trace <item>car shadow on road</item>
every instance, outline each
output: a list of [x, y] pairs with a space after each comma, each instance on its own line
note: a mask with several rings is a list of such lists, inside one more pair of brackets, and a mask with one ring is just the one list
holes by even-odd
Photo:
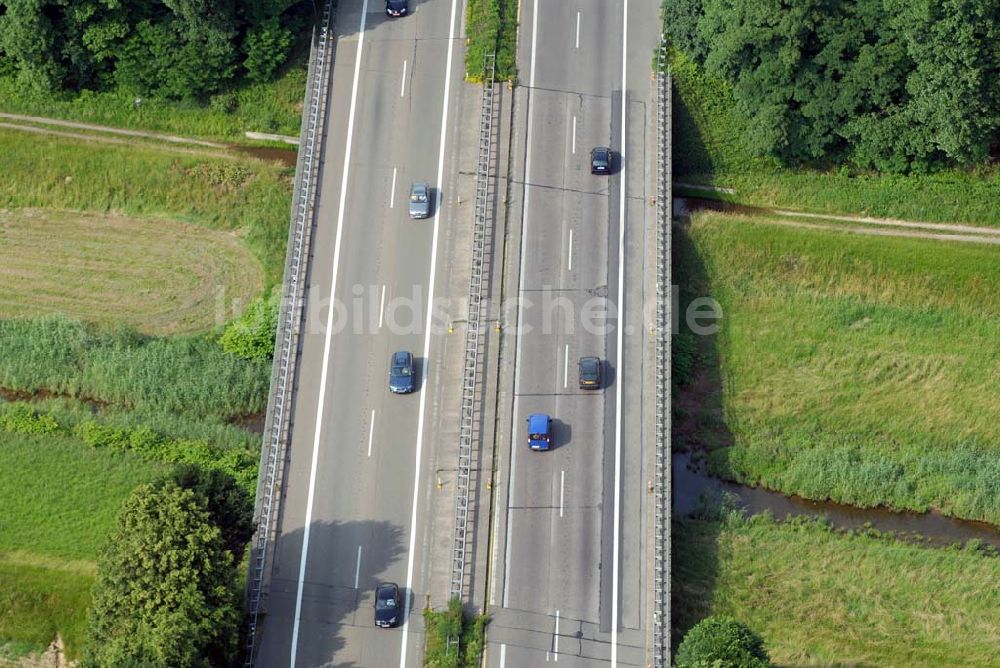
[[[384, 630], [375, 628], [373, 619], [374, 591], [376, 585], [388, 579], [384, 574], [404, 555], [403, 527], [385, 521], [350, 521], [346, 522], [314, 522], [309, 533], [309, 556], [303, 581], [297, 654], [297, 662], [303, 665], [343, 668], [360, 668], [360, 664], [339, 655], [346, 649], [350, 631], [393, 634], [399, 629]], [[282, 535], [278, 557], [273, 562], [273, 575], [264, 599], [257, 646], [257, 665], [279, 665], [288, 661], [299, 585], [300, 551], [304, 533], [301, 529]], [[404, 597], [412, 599], [413, 594], [399, 583]]]

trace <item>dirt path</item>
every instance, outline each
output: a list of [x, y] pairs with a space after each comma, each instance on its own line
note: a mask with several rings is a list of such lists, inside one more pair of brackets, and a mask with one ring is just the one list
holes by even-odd
[[[148, 137], [141, 136], [133, 139], [111, 136], [103, 136], [95, 134], [85, 134], [77, 132], [63, 131], [31, 125], [21, 125], [14, 123], [0, 122], [1, 128], [73, 139], [120, 145], [138, 145], [135, 139], [147, 139]], [[212, 150], [190, 146], [157, 144], [159, 148], [173, 152], [217, 158], [231, 158], [235, 154], [221, 150]], [[144, 144], [149, 147], [154, 144]]]
[[[82, 123], [57, 119], [6, 113], [0, 113], [0, 118], [28, 123], [56, 126], [128, 136], [152, 139], [172, 143], [196, 145], [211, 148], [223, 149], [228, 148], [225, 144], [196, 139], [136, 130], [124, 129], [101, 125]], [[12, 126], [4, 124], [5, 128]], [[15, 127], [24, 128], [19, 125]]]
[[[724, 213], [765, 223], [807, 229], [817, 229], [875, 236], [889, 236], [996, 245], [1000, 244], [1000, 228], [982, 227], [965, 224], [938, 223], [874, 217], [811, 213], [761, 207], [746, 206], [727, 202], [689, 198], [675, 198], [675, 213], [684, 216], [697, 211], [706, 210]], [[846, 225], [823, 221], [836, 221], [846, 223], [856, 223], [856, 225]]]

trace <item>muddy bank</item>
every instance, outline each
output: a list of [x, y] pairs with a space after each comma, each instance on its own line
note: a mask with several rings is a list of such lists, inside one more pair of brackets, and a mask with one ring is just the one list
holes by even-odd
[[952, 518], [933, 511], [928, 513], [898, 512], [883, 508], [866, 509], [829, 502], [815, 501], [724, 481], [710, 475], [686, 452], [672, 454], [673, 476], [672, 502], [674, 514], [689, 515], [703, 503], [703, 498], [718, 499], [725, 495], [733, 499], [737, 505], [751, 514], [769, 511], [779, 520], [791, 514], [826, 518], [836, 527], [847, 529], [861, 529], [870, 528], [893, 533], [904, 540], [939, 546], [944, 546], [976, 539], [1000, 550], [1000, 528], [986, 523]]
[[251, 146], [231, 145], [230, 148], [234, 151], [270, 162], [277, 162], [286, 167], [296, 167], [297, 153], [295, 149], [287, 149], [275, 147], [257, 147]]
[[58, 399], [76, 402], [87, 407], [95, 414], [110, 404], [100, 400], [88, 397], [78, 397], [67, 394], [58, 393], [47, 390], [37, 390], [33, 392], [27, 392], [0, 387], [0, 400], [10, 402], [37, 402], [49, 399]]
[[266, 416], [265, 412], [251, 414], [242, 416], [236, 416], [232, 417], [227, 420], [228, 424], [242, 428], [251, 433], [258, 435], [263, 435], [265, 426]]

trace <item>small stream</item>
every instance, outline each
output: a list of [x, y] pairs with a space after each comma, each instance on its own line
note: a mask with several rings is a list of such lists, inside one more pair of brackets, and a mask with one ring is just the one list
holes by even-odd
[[270, 162], [278, 162], [287, 167], [295, 167], [297, 159], [297, 152], [295, 148], [285, 148], [265, 146], [249, 146], [232, 144], [231, 147], [234, 151], [255, 157]]
[[754, 515], [769, 509], [778, 520], [790, 515], [802, 515], [827, 518], [834, 526], [849, 529], [871, 528], [892, 533], [905, 540], [938, 546], [943, 546], [975, 539], [1000, 549], [1000, 528], [984, 522], [956, 519], [934, 511], [923, 513], [893, 511], [885, 508], [862, 508], [830, 502], [815, 501], [724, 481], [705, 473], [693, 460], [690, 453], [674, 453], [672, 457], [673, 473], [673, 509], [676, 514], [689, 515], [701, 505], [703, 496], [718, 498], [728, 494], [739, 507]]

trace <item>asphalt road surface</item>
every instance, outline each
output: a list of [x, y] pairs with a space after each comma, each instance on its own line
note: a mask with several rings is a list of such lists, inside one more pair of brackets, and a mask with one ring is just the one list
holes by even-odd
[[[554, 662], [570, 666], [646, 666], [647, 631], [646, 505], [645, 467], [651, 443], [646, 440], [643, 383], [650, 344], [643, 315], [648, 305], [648, 261], [654, 210], [647, 205], [652, 182], [655, 111], [651, 103], [650, 60], [658, 35], [658, 3], [653, 0], [524, 0], [521, 9], [519, 80], [524, 85], [514, 129], [515, 197], [520, 197], [520, 248], [518, 327], [509, 451], [499, 473], [507, 501], [498, 514], [491, 599], [488, 665], [520, 668]], [[526, 417], [533, 412], [549, 413], [555, 421], [552, 451], [534, 453], [527, 448]], [[604, 359], [605, 388], [597, 392], [577, 388], [577, 360], [588, 354]], [[611, 177], [590, 174], [590, 148], [601, 145], [613, 147], [615, 158]]]
[[[379, 0], [340, 0], [336, 15], [336, 46], [321, 175], [318, 213], [291, 435], [290, 455], [266, 615], [261, 630], [257, 666], [419, 666], [421, 638], [419, 614], [406, 617], [401, 628], [384, 631], [373, 626], [373, 590], [379, 581], [398, 582], [408, 604], [421, 609], [427, 587], [423, 508], [431, 475], [424, 464], [434, 446], [439, 377], [440, 337], [430, 335], [427, 327], [434, 290], [444, 279], [437, 253], [450, 221], [445, 214], [421, 221], [407, 219], [407, 196], [411, 181], [427, 180], [438, 195], [453, 166], [452, 134], [454, 93], [461, 80], [461, 3], [456, 0], [411, 0], [409, 17], [388, 19]], [[418, 392], [392, 396], [388, 390], [388, 361], [395, 350], [410, 350], [419, 361]]]

